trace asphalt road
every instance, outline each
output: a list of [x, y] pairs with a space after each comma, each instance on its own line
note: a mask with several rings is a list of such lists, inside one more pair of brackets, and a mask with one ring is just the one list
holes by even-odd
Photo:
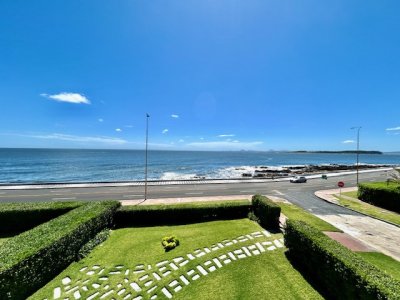
[[[346, 209], [324, 202], [313, 195], [315, 191], [320, 190], [337, 188], [337, 182], [340, 180], [344, 181], [347, 187], [356, 186], [356, 176], [354, 174], [337, 177], [331, 177], [325, 180], [319, 178], [315, 179], [309, 179], [307, 183], [274, 182], [254, 183], [243, 182], [239, 183], [201, 184], [167, 185], [148, 186], [148, 199], [171, 198], [181, 198], [215, 196], [261, 194], [274, 195], [283, 198], [312, 212], [318, 214], [336, 214], [341, 213], [356, 214]], [[51, 201], [74, 201], [83, 200], [87, 201], [110, 200], [141, 200], [144, 196], [144, 186], [122, 186], [120, 187], [98, 187], [76, 188], [40, 189], [18, 190], [0, 190], [0, 202], [28, 202]], [[373, 172], [369, 173], [360, 173], [360, 182], [374, 181], [378, 180], [382, 181], [386, 179], [386, 172]]]

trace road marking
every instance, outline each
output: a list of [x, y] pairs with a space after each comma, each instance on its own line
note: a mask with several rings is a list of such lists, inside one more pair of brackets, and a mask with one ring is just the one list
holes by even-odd
[[201, 195], [205, 193], [202, 192], [195, 192], [191, 193], [184, 193], [187, 195]]
[[67, 198], [52, 198], [52, 200], [76, 200], [76, 197], [69, 197]]
[[143, 195], [123, 195], [124, 198], [137, 197], [143, 197]]
[[59, 191], [61, 190], [50, 191], [50, 193], [54, 193], [67, 192], [71, 192], [71, 190], [66, 190], [62, 189], [64, 190]]
[[279, 195], [284, 195], [284, 194], [277, 190], [274, 190], [272, 191]]

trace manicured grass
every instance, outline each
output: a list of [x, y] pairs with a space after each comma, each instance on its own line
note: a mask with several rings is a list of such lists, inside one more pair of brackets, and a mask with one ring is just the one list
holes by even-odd
[[388, 221], [395, 224], [400, 225], [400, 214], [381, 208], [367, 203], [359, 200], [357, 198], [353, 198], [352, 200], [335, 195], [338, 200], [340, 205], [347, 207], [360, 212], [380, 219]]
[[[158, 294], [158, 299], [167, 299], [160, 290], [176, 279], [183, 288], [178, 293], [173, 292], [173, 297], [184, 299], [268, 299], [271, 295], [275, 298], [296, 299], [321, 299], [320, 295], [316, 292], [290, 264], [284, 255], [285, 248], [280, 248], [257, 255], [234, 261], [220, 268], [215, 264], [216, 270], [205, 276], [201, 275], [197, 267], [200, 263], [206, 269], [206, 262], [218, 257], [222, 263], [221, 255], [225, 255], [244, 246], [253, 245], [257, 242], [278, 240], [282, 238], [282, 234], [274, 234], [269, 237], [264, 236], [240, 242], [238, 237], [263, 230], [258, 224], [248, 219], [199, 223], [187, 225], [132, 228], [124, 228], [112, 231], [109, 239], [98, 247], [87, 257], [79, 262], [74, 263], [51, 282], [31, 297], [31, 299], [53, 299], [53, 290], [57, 287], [65, 287], [61, 282], [67, 275], [73, 281], [69, 284], [72, 288], [77, 284], [82, 298], [87, 298], [97, 290], [92, 289], [92, 284], [100, 284], [98, 299], [101, 295], [110, 290], [115, 290], [103, 299], [122, 299], [129, 293], [137, 295], [129, 284], [133, 282], [138, 282], [145, 291], [156, 285], [154, 292]], [[234, 239], [236, 243], [220, 248], [188, 262], [177, 270], [170, 269], [172, 273], [162, 278], [158, 281], [154, 280], [154, 271], [160, 274], [161, 270], [155, 264], [167, 260], [171, 263], [174, 258], [181, 257], [187, 259], [189, 253], [194, 254], [196, 249], [212, 249], [212, 245]], [[179, 239], [180, 245], [169, 252], [165, 252], [161, 244], [162, 237], [173, 235]], [[186, 273], [193, 268], [201, 277], [195, 281]], [[140, 274], [134, 274], [135, 267], [144, 264], [145, 272]], [[112, 275], [108, 272], [112, 269], [118, 272], [117, 266], [123, 266], [121, 273]], [[182, 274], [191, 282], [187, 286], [179, 279]], [[150, 299], [151, 295], [143, 291], [139, 293], [146, 299]], [[142, 282], [138, 279], [147, 273], [150, 277]], [[144, 288], [144, 283], [151, 278], [154, 282]], [[107, 276], [109, 280], [103, 281], [99, 280], [103, 276]], [[87, 275], [87, 270], [93, 270], [95, 274]], [[89, 292], [82, 289], [83, 284], [89, 288]], [[116, 294], [123, 289], [127, 289], [120, 295]], [[98, 274], [102, 268], [106, 268], [102, 274]], [[90, 267], [83, 272], [79, 271], [85, 267]], [[130, 270], [129, 274], [125, 276], [126, 269]], [[72, 297], [74, 291], [66, 295]], [[103, 289], [109, 284], [108, 290]], [[173, 291], [172, 286], [167, 289]]]
[[357, 195], [358, 191], [357, 193], [357, 189], [356, 191], [346, 192], [342, 192], [342, 196], [343, 195], [354, 198], [358, 199], [357, 198], [358, 196]]
[[375, 252], [359, 252], [358, 254], [363, 257], [363, 259], [374, 265], [385, 272], [398, 280], [400, 280], [400, 262], [384, 254]]
[[310, 285], [306, 283], [302, 276], [295, 270], [281, 251], [271, 252], [266, 255], [246, 259], [239, 264], [234, 264], [228, 265], [224, 271], [204, 279], [193, 285], [186, 288], [176, 295], [176, 299], [222, 299], [220, 300], [230, 299], [323, 299]]
[[296, 220], [300, 220], [305, 222], [322, 231], [326, 231], [341, 232], [341, 230], [321, 219], [315, 216], [301, 208], [297, 206], [292, 204], [282, 203], [278, 203], [282, 210], [282, 213], [290, 219]]

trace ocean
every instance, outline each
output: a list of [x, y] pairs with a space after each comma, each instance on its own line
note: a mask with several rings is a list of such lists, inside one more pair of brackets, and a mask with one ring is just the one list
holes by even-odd
[[[66, 149], [0, 149], [0, 184], [15, 183], [76, 182], [111, 182], [144, 180], [144, 170], [145, 152], [141, 150], [88, 150]], [[356, 154], [291, 153], [285, 152], [253, 152], [249, 151], [233, 152], [206, 152], [184, 151], [148, 151], [148, 180], [178, 180], [193, 179], [197, 177], [204, 177], [208, 179], [240, 178], [242, 173], [253, 172], [258, 166], [274, 166], [320, 164], [354, 164], [356, 160]], [[400, 164], [400, 153], [378, 155], [374, 154], [360, 154], [360, 163], [373, 164]]]

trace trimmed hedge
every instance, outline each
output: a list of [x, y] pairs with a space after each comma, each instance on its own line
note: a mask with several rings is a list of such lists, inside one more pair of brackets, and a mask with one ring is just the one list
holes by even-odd
[[33, 228], [39, 225], [66, 213], [71, 210], [76, 208], [82, 205], [82, 203], [76, 202], [38, 202], [34, 203], [5, 203], [0, 206], [0, 236], [11, 236]]
[[386, 182], [377, 182], [375, 183], [360, 183], [358, 190], [358, 198], [363, 201], [371, 204], [377, 206], [396, 212], [400, 213], [400, 184], [392, 183], [387, 184]]
[[81, 206], [55, 219], [34, 228], [6, 241], [0, 248], [0, 299], [24, 299], [46, 283], [63, 270], [76, 259], [80, 249], [89, 241], [95, 237], [97, 233], [103, 229], [112, 225], [115, 212], [121, 203], [108, 201], [109, 202], [92, 202]]
[[288, 220], [285, 232], [285, 245], [289, 248], [288, 255], [292, 262], [308, 277], [317, 285], [326, 298], [333, 299], [400, 299], [400, 282], [362, 259], [362, 258], [327, 236], [315, 228], [301, 221], [296, 221]]
[[275, 229], [279, 229], [279, 219], [281, 211], [281, 207], [266, 197], [261, 195], [254, 195], [252, 198], [252, 203], [253, 211], [255, 215], [259, 220], [262, 227]]
[[122, 207], [117, 211], [115, 220], [117, 227], [142, 226], [174, 225], [195, 223], [216, 220], [227, 220], [232, 219], [247, 218], [251, 205], [248, 201], [229, 201], [216, 203], [209, 202], [184, 204], [164, 205], [154, 205], [126, 206]]

